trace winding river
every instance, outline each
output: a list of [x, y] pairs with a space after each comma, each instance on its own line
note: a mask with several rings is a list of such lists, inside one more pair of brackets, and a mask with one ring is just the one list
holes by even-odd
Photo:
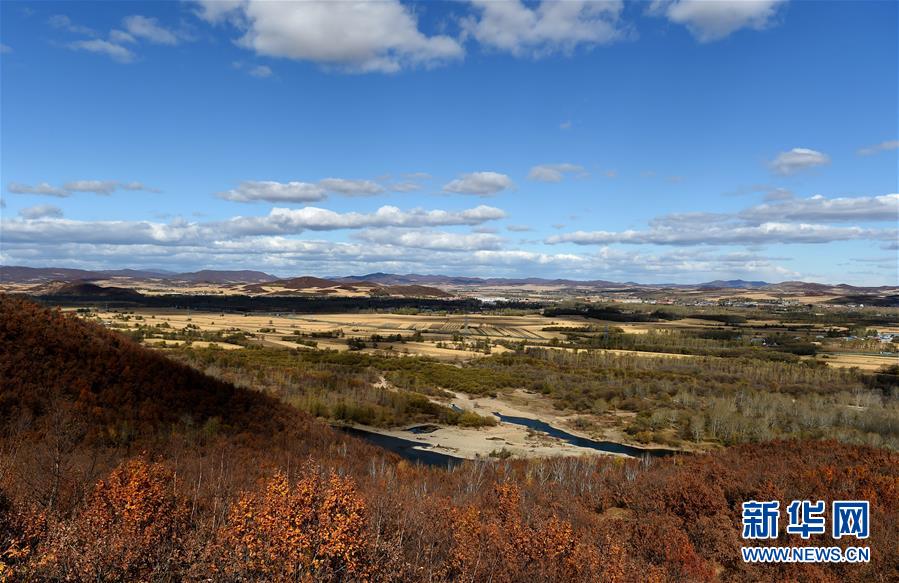
[[394, 452], [406, 460], [429, 466], [440, 467], [450, 467], [462, 463], [466, 459], [428, 450], [429, 445], [418, 441], [404, 439], [372, 432], [352, 427], [334, 427], [347, 434], [367, 441], [372, 444]]
[[607, 453], [622, 454], [634, 457], [641, 457], [645, 456], [660, 457], [680, 453], [675, 450], [652, 448], [643, 448], [607, 441], [598, 441], [577, 436], [552, 426], [545, 422], [536, 419], [504, 415], [497, 412], [492, 412], [501, 422], [521, 425], [533, 430], [542, 432], [576, 446], [588, 448]]

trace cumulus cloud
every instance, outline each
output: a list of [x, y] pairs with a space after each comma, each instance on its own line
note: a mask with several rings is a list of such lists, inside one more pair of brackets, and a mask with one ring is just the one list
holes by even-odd
[[579, 231], [552, 236], [545, 240], [549, 244], [572, 243], [581, 245], [634, 244], [677, 245], [713, 245], [799, 243], [817, 244], [850, 240], [891, 240], [897, 237], [897, 229], [875, 229], [858, 226], [835, 226], [823, 223], [856, 221], [861, 222], [885, 221], [895, 223], [899, 217], [899, 195], [891, 194], [885, 196], [829, 199], [818, 196], [807, 199], [791, 199], [781, 203], [756, 205], [735, 214], [719, 213], [683, 213], [667, 215], [654, 219], [647, 230], [605, 231]]
[[255, 65], [249, 64], [241, 60], [232, 61], [233, 68], [244, 71], [249, 75], [258, 78], [268, 78], [274, 75], [273, 69], [266, 65]]
[[885, 151], [890, 151], [899, 149], [899, 140], [889, 140], [873, 145], [861, 148], [858, 150], [858, 154], [864, 156], [869, 156]]
[[868, 197], [852, 197], [828, 199], [820, 195], [805, 199], [792, 198], [776, 204], [764, 204], [749, 208], [739, 213], [739, 217], [745, 220], [759, 222], [770, 220], [835, 222], [858, 221], [878, 221], [895, 222], [899, 221], [899, 194], [887, 194], [887, 195]]
[[119, 187], [119, 183], [115, 181], [89, 180], [81, 180], [64, 183], [63, 188], [70, 192], [91, 192], [99, 194], [109, 195]]
[[107, 56], [121, 63], [129, 63], [133, 61], [135, 57], [134, 53], [128, 48], [116, 43], [101, 39], [91, 39], [71, 42], [66, 46], [73, 50], [90, 52]]
[[60, 197], [66, 197], [70, 195], [70, 192], [63, 188], [53, 186], [46, 182], [42, 182], [35, 185], [28, 185], [15, 182], [10, 182], [7, 187], [8, 192], [19, 194], [31, 194]]
[[830, 164], [830, 157], [822, 152], [806, 148], [793, 148], [791, 150], [779, 153], [769, 164], [771, 168], [775, 173], [783, 175], [790, 175], [798, 172], [804, 170], [819, 166]]
[[278, 203], [291, 202], [300, 203], [320, 201], [327, 197], [325, 189], [315, 184], [295, 181], [284, 183], [273, 181], [244, 181], [237, 188], [217, 193], [218, 197], [227, 200], [239, 202], [256, 202], [260, 201]]
[[619, 232], [597, 231], [586, 232], [580, 231], [550, 237], [545, 241], [550, 244], [564, 243], [568, 242], [580, 245], [591, 245], [616, 243], [633, 244], [677, 245], [757, 244], [796, 243], [817, 244], [859, 239], [884, 239], [895, 235], [895, 231], [864, 229], [860, 227], [834, 227], [825, 225], [770, 222], [751, 226], [729, 224], [708, 226], [702, 230], [681, 230], [670, 228], [661, 228], [648, 231], [627, 231]]
[[586, 173], [583, 167], [578, 165], [567, 163], [561, 163], [557, 164], [550, 164], [538, 165], [531, 168], [528, 175], [529, 180], [548, 182], [559, 182], [563, 180], [565, 174], [577, 174], [584, 175]]
[[443, 188], [444, 192], [466, 194], [472, 194], [480, 196], [490, 196], [513, 187], [513, 182], [507, 175], [490, 171], [483, 171], [464, 174], [454, 180], [446, 184]]
[[527, 225], [520, 225], [512, 224], [506, 226], [506, 229], [511, 232], [526, 232], [533, 231], [533, 228]]
[[377, 183], [369, 180], [348, 179], [336, 178], [326, 178], [318, 182], [320, 186], [329, 191], [351, 196], [370, 195], [378, 194], [384, 191], [384, 187]]
[[787, 0], [654, 0], [647, 9], [648, 14], [664, 17], [674, 23], [684, 25], [699, 42], [705, 43], [721, 40], [737, 30], [745, 28], [759, 30], [767, 28], [775, 23], [780, 8]]
[[366, 196], [379, 194], [386, 190], [384, 186], [373, 181], [352, 179], [334, 178], [327, 178], [314, 183], [295, 181], [285, 183], [274, 181], [244, 181], [236, 188], [215, 194], [220, 198], [238, 202], [286, 202], [303, 203], [324, 200], [329, 192], [350, 196]]
[[179, 38], [177, 34], [159, 24], [157, 19], [140, 15], [133, 15], [123, 18], [123, 24], [126, 31], [133, 37], [143, 39], [156, 44], [171, 45], [175, 45], [179, 43]]
[[249, 75], [259, 78], [266, 78], [271, 77], [273, 73], [272, 69], [268, 66], [264, 65], [258, 65], [253, 67], [248, 71]]
[[127, 245], [150, 244], [156, 245], [201, 244], [204, 240], [204, 229], [198, 224], [180, 221], [164, 224], [145, 221], [81, 221], [66, 219], [41, 218], [34, 220], [2, 220], [4, 242], [48, 245], [63, 243], [86, 243], [110, 245]]
[[25, 219], [60, 218], [64, 215], [60, 208], [53, 205], [37, 205], [21, 209], [18, 214]]
[[793, 192], [785, 188], [778, 187], [770, 190], [764, 195], [764, 201], [779, 201], [792, 199], [794, 196]]
[[386, 244], [407, 248], [452, 251], [472, 251], [490, 249], [498, 249], [502, 242], [502, 238], [496, 235], [483, 233], [455, 233], [427, 230], [370, 229], [360, 232], [357, 238], [373, 243]]
[[43, 265], [50, 261], [86, 268], [132, 267], [137, 264], [187, 270], [212, 265], [225, 269], [262, 269], [270, 272], [291, 274], [308, 273], [366, 273], [372, 271], [461, 273], [488, 277], [529, 275], [562, 276], [566, 278], [669, 281], [678, 280], [693, 282], [705, 279], [751, 275], [756, 279], [796, 278], [798, 274], [772, 262], [777, 259], [749, 253], [718, 254], [706, 249], [679, 249], [670, 253], [653, 254], [602, 247], [591, 253], [548, 253], [515, 249], [481, 249], [472, 251], [464, 248], [440, 249], [408, 247], [367, 241], [349, 242], [297, 239], [277, 236], [240, 239], [227, 239], [195, 244], [183, 242], [176, 245], [15, 242], [4, 241], [4, 258], [19, 264]]
[[415, 182], [409, 181], [404, 182], [391, 183], [386, 187], [393, 192], [412, 192], [416, 191], [421, 190], [422, 186]]
[[244, 31], [237, 43], [261, 55], [309, 61], [354, 72], [396, 72], [406, 67], [435, 65], [462, 57], [465, 51], [457, 40], [445, 35], [428, 36], [420, 31], [415, 14], [398, 0], [322, 2], [270, 2], [262, 0], [249, 0], [223, 3], [218, 0], [201, 0], [200, 16], [211, 22], [227, 21]]
[[506, 217], [505, 213], [498, 208], [482, 205], [471, 209], [456, 211], [414, 209], [409, 211], [404, 211], [394, 206], [382, 206], [373, 213], [342, 213], [315, 207], [306, 207], [301, 209], [273, 208], [267, 217], [237, 217], [215, 226], [223, 231], [236, 236], [289, 234], [297, 234], [306, 230], [319, 231], [376, 227], [426, 227], [464, 225], [472, 226]]
[[73, 33], [88, 36], [96, 36], [96, 32], [92, 29], [88, 27], [74, 23], [67, 15], [57, 14], [51, 16], [48, 20], [49, 25], [54, 28], [67, 31]]
[[309, 231], [331, 231], [336, 230], [392, 227], [401, 228], [419, 228], [449, 226], [473, 226], [504, 218], [506, 213], [497, 208], [482, 205], [474, 208], [457, 211], [414, 209], [404, 210], [391, 206], [383, 206], [372, 213], [342, 213], [315, 207], [306, 207], [301, 209], [273, 208], [268, 215], [252, 217], [235, 217], [224, 221], [204, 223], [188, 222], [180, 218], [165, 224], [148, 221], [82, 221], [51, 218], [2, 220], [3, 242], [54, 244], [59, 243], [81, 243], [127, 245], [203, 245], [224, 239], [249, 237], [294, 235]]
[[198, 1], [196, 12], [197, 16], [210, 23], [217, 24], [230, 20], [240, 22], [243, 13], [239, 10], [246, 0], [210, 0], [208, 1]]
[[132, 63], [137, 56], [127, 45], [137, 45], [141, 40], [154, 44], [173, 46], [178, 44], [187, 37], [182, 33], [171, 30], [160, 24], [157, 19], [140, 15], [129, 15], [122, 20], [122, 29], [112, 28], [104, 40], [95, 30], [73, 23], [66, 15], [53, 15], [48, 23], [55, 28], [88, 37], [68, 43], [64, 46], [72, 50], [89, 52], [104, 55], [120, 63]]
[[490, 0], [474, 0], [473, 4], [479, 12], [478, 17], [469, 19], [464, 23], [465, 30], [483, 45], [516, 55], [529, 55], [537, 57], [557, 52], [569, 53], [579, 46], [592, 46], [611, 43], [627, 37], [627, 32], [618, 21], [624, 5], [620, 0], [598, 0], [594, 1], [572, 0], [561, 2], [544, 0], [532, 8], [517, 0], [498, 2]]
[[56, 187], [44, 182], [33, 185], [29, 185], [13, 182], [7, 186], [7, 190], [12, 193], [23, 194], [31, 194], [62, 197], [67, 197], [76, 192], [90, 192], [104, 195], [108, 195], [118, 190], [159, 192], [159, 190], [135, 181], [127, 182], [104, 180], [80, 180], [67, 182], [60, 187]]

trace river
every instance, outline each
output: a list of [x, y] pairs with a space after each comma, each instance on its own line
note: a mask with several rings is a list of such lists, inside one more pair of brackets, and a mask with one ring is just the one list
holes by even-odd
[[643, 448], [607, 441], [598, 441], [577, 436], [552, 426], [545, 422], [529, 418], [504, 415], [497, 412], [492, 412], [501, 422], [521, 425], [533, 430], [542, 432], [576, 446], [588, 448], [607, 453], [622, 454], [634, 457], [642, 457], [646, 455], [653, 457], [660, 457], [680, 453], [675, 450], [652, 448]]
[[423, 449], [430, 447], [427, 443], [404, 439], [372, 432], [352, 427], [334, 427], [349, 435], [365, 440], [372, 444], [393, 452], [407, 460], [429, 466], [446, 468], [462, 463], [466, 459]]

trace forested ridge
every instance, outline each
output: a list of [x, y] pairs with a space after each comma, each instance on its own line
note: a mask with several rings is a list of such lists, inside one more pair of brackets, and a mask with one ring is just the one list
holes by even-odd
[[[0, 580], [21, 581], [758, 581], [899, 581], [899, 455], [889, 450], [824, 441], [782, 441], [734, 446], [709, 454], [640, 461], [604, 458], [472, 461], [448, 470], [414, 466], [343, 435], [272, 397], [205, 376], [106, 329], [26, 301], [0, 297]], [[740, 503], [748, 499], [789, 501], [793, 499], [866, 499], [871, 501], [871, 564], [747, 565], [740, 558]], [[782, 532], [777, 544], [855, 544], [854, 539], [803, 541]]]

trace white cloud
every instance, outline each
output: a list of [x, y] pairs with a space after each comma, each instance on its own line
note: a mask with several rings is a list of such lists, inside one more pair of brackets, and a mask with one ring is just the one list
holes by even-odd
[[91, 39], [71, 42], [66, 46], [73, 50], [85, 51], [105, 55], [121, 63], [129, 63], [133, 61], [135, 56], [133, 52], [127, 48], [115, 43], [100, 39]]
[[392, 227], [401, 228], [415, 228], [449, 226], [473, 226], [504, 218], [506, 213], [496, 208], [483, 205], [469, 209], [456, 211], [414, 209], [405, 211], [393, 206], [384, 206], [371, 213], [340, 213], [322, 208], [306, 207], [301, 209], [273, 208], [268, 215], [252, 217], [235, 217], [224, 221], [207, 223], [187, 222], [180, 218], [167, 223], [144, 221], [84, 221], [43, 218], [38, 220], [4, 219], [2, 225], [4, 243], [25, 243], [47, 245], [63, 243], [83, 243], [107, 245], [164, 245], [168, 246], [205, 245], [235, 238], [294, 235], [309, 231], [331, 231], [336, 230]]
[[771, 170], [778, 174], [785, 175], [795, 174], [800, 171], [819, 166], [830, 164], [830, 157], [822, 152], [806, 148], [793, 148], [791, 150], [779, 153], [776, 158], [769, 163]]
[[788, 200], [794, 198], [793, 192], [788, 189], [780, 187], [776, 187], [768, 191], [764, 196], [764, 200], [769, 202], [773, 201], [777, 201]]
[[146, 186], [141, 182], [135, 181], [130, 182], [117, 182], [118, 187], [124, 190], [133, 191], [143, 191], [157, 193], [161, 191], [155, 188]]
[[571, 120], [567, 120], [565, 121], [560, 123], [559, 128], [563, 130], [567, 130], [572, 128], [573, 124]]
[[150, 244], [55, 243], [38, 240], [26, 243], [4, 241], [4, 262], [31, 265], [61, 264], [94, 269], [115, 267], [154, 266], [187, 270], [213, 265], [223, 269], [260, 269], [286, 275], [309, 273], [332, 275], [336, 273], [401, 272], [422, 272], [475, 275], [488, 277], [532, 275], [561, 276], [565, 278], [669, 281], [676, 280], [694, 282], [706, 279], [752, 275], [756, 278], [797, 278], [795, 272], [771, 262], [775, 259], [750, 253], [716, 254], [706, 249], [682, 249], [658, 255], [602, 247], [589, 254], [561, 253], [546, 253], [516, 249], [488, 249], [468, 250], [462, 245], [450, 245], [449, 249], [406, 247], [388, 243], [303, 240], [277, 236], [217, 240], [198, 244], [184, 241], [174, 245]]
[[466, 31], [484, 45], [516, 55], [529, 55], [538, 57], [556, 52], [569, 53], [580, 45], [591, 46], [610, 43], [626, 38], [627, 32], [619, 25], [619, 17], [623, 9], [623, 3], [619, 0], [597, 0], [593, 1], [571, 0], [563, 2], [544, 0], [532, 9], [519, 0], [508, 0], [500, 2], [489, 0], [473, 0], [473, 4], [480, 12], [479, 17], [467, 20], [463, 25]]
[[273, 73], [271, 68], [265, 65], [258, 65], [253, 67], [249, 71], [249, 75], [259, 78], [266, 78], [272, 76]]
[[885, 151], [890, 151], [899, 149], [899, 140], [889, 140], [873, 145], [861, 148], [858, 150], [858, 154], [864, 156], [868, 156]]
[[0, 44], [0, 54], [5, 54], [12, 53], [13, 49], [8, 45], [1, 43]]
[[373, 243], [392, 245], [407, 248], [449, 251], [472, 251], [490, 249], [498, 249], [502, 242], [502, 238], [492, 234], [478, 233], [455, 233], [427, 230], [368, 229], [359, 233], [358, 238]]
[[131, 36], [143, 39], [155, 44], [174, 45], [179, 44], [179, 38], [175, 33], [165, 28], [158, 23], [157, 19], [140, 15], [132, 15], [124, 18], [123, 23], [124, 27]]
[[77, 34], [88, 36], [96, 36], [96, 32], [91, 28], [73, 23], [67, 15], [57, 14], [52, 16], [48, 19], [48, 23], [54, 28], [68, 31]]
[[58, 207], [51, 205], [43, 204], [45, 205], [38, 205], [21, 209], [18, 214], [24, 219], [61, 218], [63, 215], [62, 210]]
[[508, 226], [507, 224], [506, 229], [511, 232], [527, 232], [535, 230], [527, 225], [517, 225], [513, 224]]
[[71, 194], [63, 188], [55, 187], [46, 182], [42, 182], [32, 186], [14, 182], [12, 182], [7, 185], [7, 190], [12, 193], [21, 194], [31, 194], [61, 197], [66, 197]]
[[665, 17], [671, 22], [684, 25], [699, 42], [705, 43], [719, 40], [742, 28], [761, 30], [767, 28], [775, 23], [780, 8], [787, 0], [653, 0], [647, 10], [648, 14]]
[[246, 0], [214, 0], [204, 1], [200, 0], [198, 4], [197, 16], [213, 24], [218, 24], [231, 18], [240, 18], [241, 14], [236, 14]]
[[412, 192], [416, 191], [421, 190], [422, 186], [415, 182], [408, 181], [406, 182], [401, 182], [388, 184], [387, 187], [390, 190], [394, 192]]
[[582, 245], [633, 244], [676, 245], [714, 245], [800, 243], [825, 243], [850, 240], [891, 240], [896, 238], [896, 229], [873, 229], [856, 226], [831, 226], [827, 222], [889, 222], [896, 224], [899, 219], [899, 193], [884, 196], [828, 199], [818, 196], [807, 199], [791, 199], [775, 204], [758, 205], [734, 214], [718, 213], [684, 213], [664, 215], [651, 221], [648, 230], [606, 231], [579, 231], [552, 236], [546, 239], [548, 244], [571, 243]]
[[109, 33], [109, 40], [116, 44], [122, 44], [124, 43], [133, 44], [137, 42], [136, 38], [130, 34], [124, 31], [116, 29], [112, 29]]
[[90, 192], [100, 194], [109, 195], [119, 187], [119, 183], [115, 181], [91, 180], [81, 180], [64, 183], [63, 188], [70, 192]]
[[548, 182], [559, 182], [563, 180], [565, 174], [579, 174], [584, 175], [586, 173], [583, 167], [578, 165], [567, 163], [562, 163], [558, 164], [550, 164], [538, 165], [531, 168], [528, 175], [529, 180]]
[[431, 66], [463, 57], [464, 50], [457, 40], [445, 35], [428, 36], [419, 31], [415, 14], [398, 0], [384, 0], [376, 2], [347, 1], [331, 2], [270, 2], [262, 0], [247, 0], [243, 2], [222, 4], [217, 0], [201, 0], [201, 16], [212, 22], [228, 20], [245, 31], [237, 43], [261, 55], [311, 61], [355, 72], [396, 72], [406, 67]]
[[347, 229], [358, 229], [370, 227], [426, 227], [462, 225], [474, 226], [493, 220], [504, 218], [506, 213], [497, 208], [482, 205], [474, 208], [460, 211], [430, 210], [416, 209], [405, 211], [393, 206], [382, 206], [373, 213], [342, 213], [315, 207], [306, 207], [301, 209], [273, 208], [267, 217], [237, 217], [218, 224], [216, 227], [230, 234], [238, 236], [262, 235], [297, 234], [307, 230], [317, 231]]
[[199, 244], [203, 242], [203, 229], [197, 224], [176, 221], [168, 224], [154, 223], [146, 221], [79, 221], [75, 220], [42, 218], [35, 220], [2, 220], [4, 242], [17, 243], [25, 242], [34, 244], [51, 245], [62, 243], [88, 243], [110, 245], [132, 245], [143, 244], [168, 245], [192, 243]]
[[134, 181], [130, 182], [125, 182], [106, 180], [79, 180], [67, 182], [60, 187], [55, 187], [45, 182], [32, 186], [14, 182], [9, 184], [7, 188], [9, 192], [20, 194], [32, 194], [62, 197], [66, 197], [77, 192], [90, 192], [98, 194], [107, 195], [119, 190], [154, 192], [160, 192], [156, 188], [147, 187], [143, 183]]
[[370, 195], [378, 194], [384, 191], [384, 187], [377, 183], [369, 180], [348, 179], [336, 178], [326, 178], [319, 181], [320, 186], [329, 191], [351, 196]]
[[239, 202], [254, 202], [261, 201], [277, 203], [292, 202], [301, 203], [319, 201], [327, 197], [325, 189], [315, 184], [293, 181], [286, 183], [282, 183], [274, 181], [244, 181], [237, 188], [216, 194], [219, 198]]
[[839, 241], [866, 239], [882, 240], [897, 236], [895, 230], [875, 230], [858, 227], [835, 227], [826, 225], [770, 222], [757, 225], [728, 224], [708, 225], [701, 229], [656, 228], [648, 231], [624, 231], [620, 232], [598, 231], [578, 231], [550, 237], [545, 241], [549, 244], [570, 243], [581, 245], [602, 245], [614, 243], [668, 245], [712, 245], [796, 243], [817, 244]]
[[217, 193], [218, 198], [239, 202], [291, 202], [300, 203], [320, 201], [326, 198], [328, 192], [337, 193], [348, 196], [366, 196], [378, 194], [385, 191], [385, 187], [373, 181], [366, 180], [335, 178], [326, 178], [314, 183], [295, 181], [284, 183], [273, 181], [244, 181], [237, 188]]
[[70, 42], [65, 45], [69, 49], [105, 55], [120, 63], [132, 63], [136, 57], [135, 53], [125, 45], [135, 45], [141, 40], [156, 44], [172, 46], [178, 44], [186, 38], [185, 34], [176, 32], [164, 27], [154, 18], [138, 15], [127, 16], [122, 21], [124, 30], [115, 28], [110, 30], [106, 39], [99, 38], [98, 33], [92, 29], [74, 24], [66, 15], [53, 15], [48, 22], [55, 28], [85, 36], [90, 38]]
[[472, 194], [482, 196], [490, 196], [513, 187], [513, 182], [507, 175], [495, 172], [487, 171], [464, 174], [442, 187], [445, 192], [467, 194]]
[[868, 197], [852, 197], [828, 199], [819, 195], [804, 199], [791, 198], [776, 204], [763, 204], [744, 210], [738, 214], [741, 219], [760, 222], [771, 220], [836, 222], [853, 221], [878, 221], [895, 222], [899, 221], [899, 194], [887, 194], [887, 195]]

